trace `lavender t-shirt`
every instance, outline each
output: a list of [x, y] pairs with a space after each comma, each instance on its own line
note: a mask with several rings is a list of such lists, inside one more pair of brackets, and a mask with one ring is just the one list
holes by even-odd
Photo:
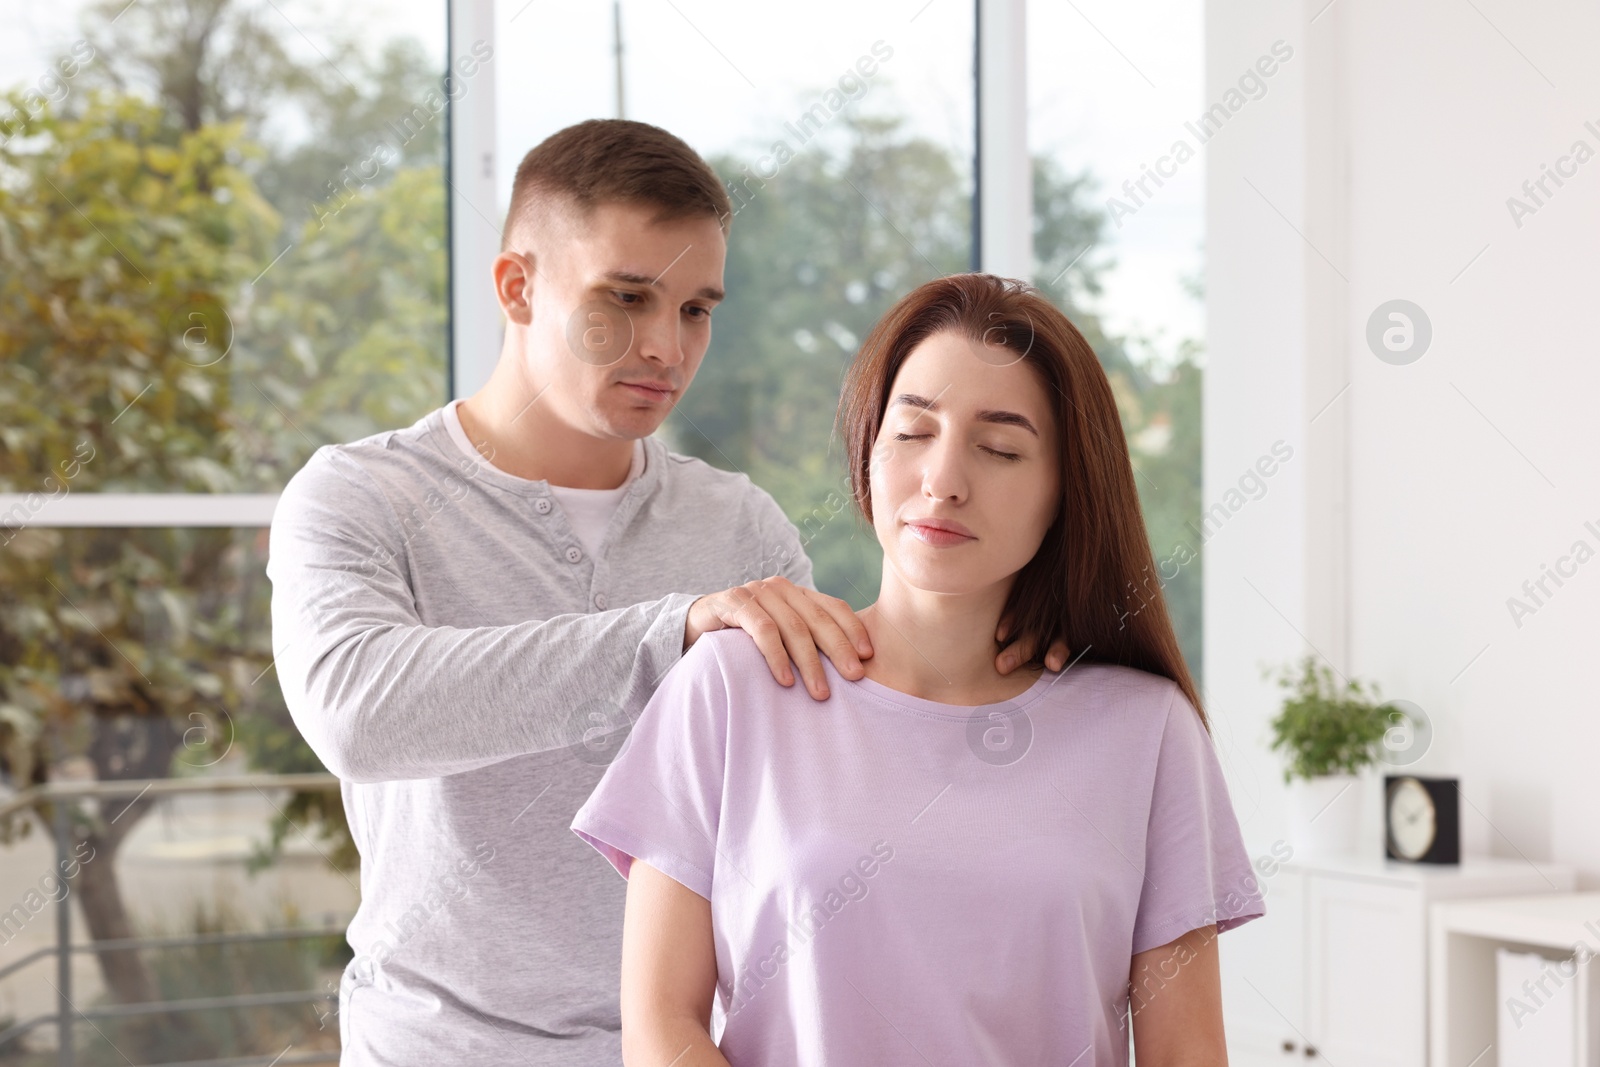
[[870, 680], [848, 682], [824, 660], [831, 696], [825, 703], [775, 682], [753, 641], [737, 629], [706, 634], [666, 676], [572, 827], [626, 876], [635, 856], [711, 901], [718, 983], [710, 1032], [731, 1064], [979, 1064], [1126, 1065], [1130, 956], [1214, 922], [1224, 931], [1265, 912], [1213, 747], [1195, 710], [1172, 681], [1135, 669], [1081, 663], [1041, 678], [1013, 701], [968, 708], [912, 697]]

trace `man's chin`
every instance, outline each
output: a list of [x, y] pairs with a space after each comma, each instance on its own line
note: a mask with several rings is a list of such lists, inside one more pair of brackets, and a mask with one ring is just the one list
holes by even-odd
[[671, 407], [664, 404], [659, 410], [637, 409], [612, 410], [602, 413], [597, 426], [600, 435], [631, 440], [649, 437], [664, 423]]

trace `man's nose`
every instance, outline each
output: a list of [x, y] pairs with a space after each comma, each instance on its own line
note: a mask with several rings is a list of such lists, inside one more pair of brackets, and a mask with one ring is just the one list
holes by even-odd
[[653, 313], [647, 316], [635, 316], [635, 328], [638, 332], [639, 353], [643, 356], [671, 367], [683, 363], [684, 357], [681, 329], [675, 309]]

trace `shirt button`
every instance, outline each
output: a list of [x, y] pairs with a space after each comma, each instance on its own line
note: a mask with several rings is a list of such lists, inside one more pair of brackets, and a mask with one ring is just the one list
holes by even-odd
[[535, 503], [535, 510], [541, 515], [549, 513], [552, 506], [550, 501], [545, 498], [538, 498]]
[[608, 602], [607, 598], [603, 593], [595, 595], [594, 600], [595, 606], [599, 609], [603, 610], [607, 608]]
[[569, 546], [564, 553], [569, 562], [575, 564], [581, 561], [583, 557], [581, 550], [574, 546]]

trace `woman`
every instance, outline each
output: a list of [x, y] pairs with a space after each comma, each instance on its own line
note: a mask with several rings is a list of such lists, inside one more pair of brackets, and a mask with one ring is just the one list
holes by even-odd
[[[704, 636], [666, 677], [573, 827], [628, 878], [621, 993], [624, 1059], [631, 1065], [763, 1064], [1126, 1064], [1129, 1013], [1139, 1067], [1225, 1063], [1215, 935], [1264, 912], [1200, 704], [1151, 573], [1152, 561], [1112, 391], [1095, 355], [1067, 318], [1026, 285], [976, 273], [931, 281], [899, 301], [869, 335], [847, 377], [838, 410], [856, 502], [884, 548], [879, 600], [860, 613], [876, 651], [856, 683], [829, 672], [830, 698], [821, 705], [773, 681], [755, 644], [735, 630]], [[1063, 637], [1078, 659], [1058, 674], [1035, 662], [1000, 676], [993, 636], [1002, 617], [1037, 649]]]

